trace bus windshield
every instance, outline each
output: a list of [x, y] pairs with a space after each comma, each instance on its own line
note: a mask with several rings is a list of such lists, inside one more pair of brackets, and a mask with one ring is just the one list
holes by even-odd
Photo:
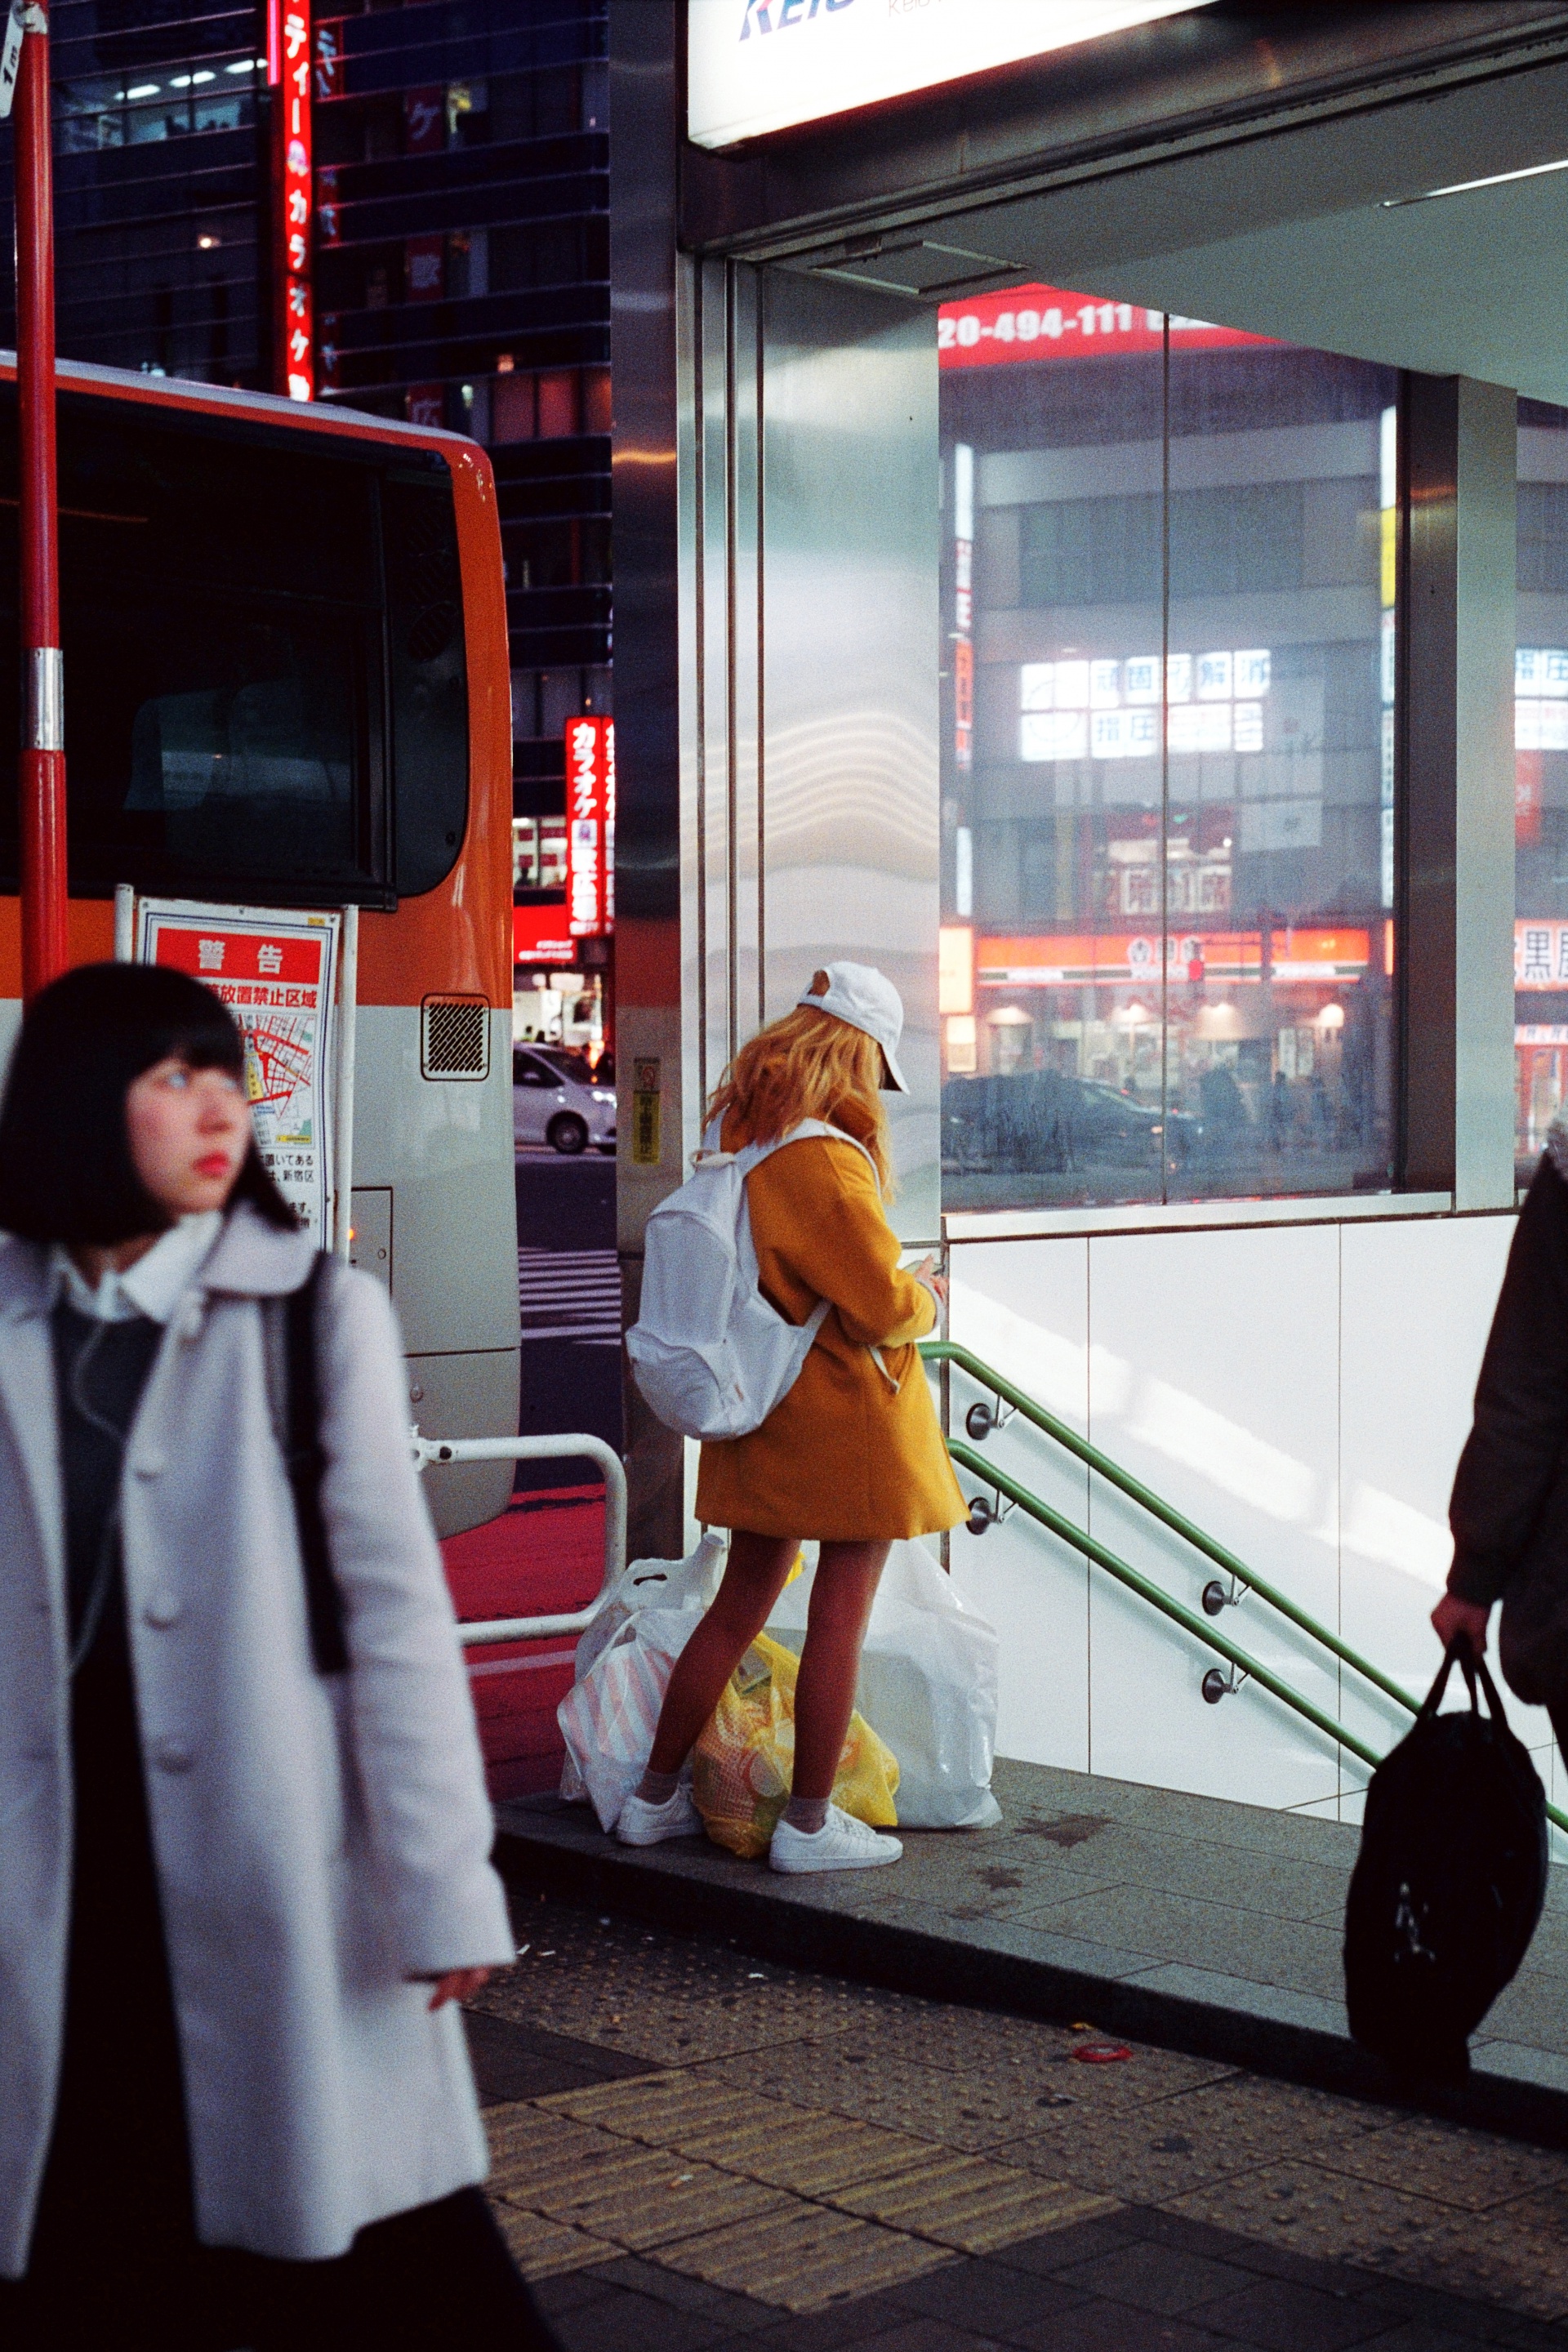
[[[454, 864], [467, 820], [468, 751], [461, 598], [450, 476], [434, 453], [194, 414], [110, 395], [61, 391], [58, 405], [61, 596], [72, 887], [79, 896], [108, 892], [118, 882], [212, 898], [383, 903], [434, 887]], [[11, 386], [0, 388], [0, 632], [16, 645], [16, 404]], [[18, 659], [0, 660], [0, 881], [15, 887]]]

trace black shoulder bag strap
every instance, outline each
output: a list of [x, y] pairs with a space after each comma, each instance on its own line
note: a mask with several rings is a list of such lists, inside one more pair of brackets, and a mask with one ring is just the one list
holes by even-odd
[[316, 1671], [325, 1676], [344, 1672], [349, 1664], [341, 1598], [333, 1571], [328, 1534], [321, 1507], [321, 1485], [326, 1463], [320, 1434], [321, 1406], [317, 1339], [318, 1302], [325, 1287], [331, 1261], [326, 1253], [318, 1253], [305, 1283], [284, 1300], [284, 1367], [286, 1381], [285, 1463], [292, 1491], [304, 1577], [308, 1620]]

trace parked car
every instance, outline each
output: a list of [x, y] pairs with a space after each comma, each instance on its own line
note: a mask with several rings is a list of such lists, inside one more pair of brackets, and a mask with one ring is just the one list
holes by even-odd
[[1108, 1168], [1180, 1166], [1191, 1156], [1203, 1133], [1202, 1122], [1178, 1110], [1166, 1115], [1107, 1084], [1048, 1072], [1027, 1072], [1011, 1076], [950, 1078], [942, 1091], [943, 1159], [963, 1169], [1057, 1173]]
[[557, 1048], [520, 1046], [513, 1051], [513, 1123], [515, 1145], [546, 1143], [558, 1152], [571, 1157], [582, 1153], [590, 1143], [603, 1152], [613, 1153], [616, 1148], [616, 1104], [614, 1087], [597, 1085], [584, 1057]]

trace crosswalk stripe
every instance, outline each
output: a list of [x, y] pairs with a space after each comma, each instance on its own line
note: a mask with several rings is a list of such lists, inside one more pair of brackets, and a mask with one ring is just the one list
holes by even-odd
[[621, 1334], [621, 1289], [618, 1256], [613, 1249], [548, 1250], [523, 1244], [518, 1250], [519, 1297], [523, 1341], [565, 1339], [589, 1346], [618, 1345]]

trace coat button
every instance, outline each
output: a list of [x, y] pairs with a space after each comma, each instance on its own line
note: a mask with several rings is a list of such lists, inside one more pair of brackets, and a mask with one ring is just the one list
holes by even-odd
[[178, 1594], [165, 1586], [154, 1591], [150, 1597], [143, 1609], [144, 1621], [151, 1626], [160, 1629], [174, 1627], [183, 1617], [183, 1605]]
[[195, 1761], [195, 1750], [185, 1742], [172, 1737], [154, 1739], [151, 1748], [152, 1759], [160, 1769], [171, 1773], [182, 1773], [190, 1769]]

